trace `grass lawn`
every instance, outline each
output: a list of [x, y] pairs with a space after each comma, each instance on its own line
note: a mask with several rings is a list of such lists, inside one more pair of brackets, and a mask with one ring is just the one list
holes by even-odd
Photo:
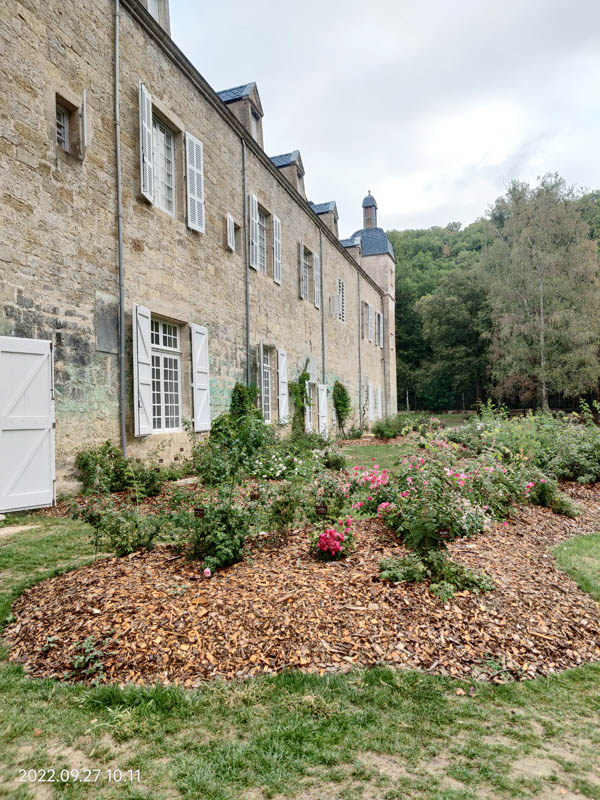
[[[210, 800], [280, 798], [367, 800], [466, 800], [474, 798], [584, 797], [600, 800], [600, 665], [590, 665], [550, 678], [504, 685], [468, 684], [414, 672], [379, 669], [322, 677], [292, 673], [231, 684], [213, 683], [193, 692], [161, 687], [69, 686], [49, 680], [27, 680], [20, 666], [7, 663], [5, 651], [0, 662], [0, 798], [122, 798]], [[41, 527], [10, 536], [0, 535], [0, 599], [4, 613], [11, 598], [28, 583], [88, 560], [91, 555], [84, 523], [33, 516], [18, 519]], [[600, 536], [583, 537], [559, 548], [557, 557], [598, 589]], [[19, 770], [80, 769], [101, 770], [98, 782], [36, 785], [19, 782]], [[140, 781], [108, 782], [115, 769], [139, 771]]]
[[582, 590], [590, 594], [600, 602], [600, 533], [595, 535], [577, 537], [566, 542], [558, 547], [555, 551], [555, 557], [560, 567], [564, 571], [580, 586]]
[[[378, 464], [381, 468], [392, 469], [397, 465], [398, 459], [403, 450], [401, 445], [395, 444], [383, 444], [379, 445], [349, 445], [341, 449], [346, 458], [348, 467], [351, 468], [356, 465], [367, 466], [374, 464]], [[408, 448], [406, 452], [413, 452], [414, 448]]]

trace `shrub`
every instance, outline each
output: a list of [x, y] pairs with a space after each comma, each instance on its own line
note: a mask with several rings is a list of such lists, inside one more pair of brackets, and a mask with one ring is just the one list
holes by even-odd
[[345, 486], [341, 485], [338, 480], [328, 475], [324, 474], [315, 481], [303, 495], [302, 507], [304, 518], [308, 521], [314, 523], [337, 520], [344, 515], [349, 506], [348, 493]]
[[431, 551], [425, 554], [419, 555], [412, 553], [399, 559], [385, 559], [380, 563], [381, 571], [379, 579], [392, 582], [419, 582], [428, 581], [430, 591], [445, 601], [452, 598], [457, 591], [471, 590], [477, 593], [486, 592], [492, 589], [494, 585], [492, 580], [486, 575], [482, 573], [476, 573], [459, 564], [448, 559], [440, 552]]
[[139, 499], [159, 495], [165, 480], [161, 470], [153, 464], [145, 464], [138, 460], [125, 459], [120, 449], [108, 440], [100, 446], [79, 452], [76, 458], [76, 465], [85, 493], [110, 493], [133, 489]]
[[91, 524], [94, 531], [91, 538], [96, 550], [105, 550], [109, 552], [113, 552], [120, 557], [142, 549], [151, 549], [155, 540], [169, 525], [169, 520], [157, 515], [143, 514], [136, 510], [130, 510], [100, 509], [94, 506], [85, 506], [79, 513], [80, 517]]
[[351, 403], [350, 396], [346, 387], [341, 382], [336, 380], [334, 384], [332, 395], [333, 405], [336, 411], [337, 423], [340, 430], [344, 435], [345, 424], [351, 412]]
[[358, 426], [352, 426], [345, 434], [346, 439], [359, 439], [363, 437], [364, 429]]
[[338, 471], [344, 470], [347, 464], [345, 456], [338, 450], [328, 449], [324, 451], [322, 458], [322, 462], [325, 468]]
[[352, 527], [353, 519], [350, 515], [343, 519], [339, 519], [336, 525], [327, 527], [323, 530], [315, 530], [311, 537], [311, 551], [320, 558], [326, 560], [336, 560], [345, 557], [351, 552], [354, 547], [355, 539], [355, 532]]
[[213, 572], [218, 569], [240, 561], [243, 556], [243, 549], [250, 528], [251, 514], [245, 509], [231, 507], [225, 503], [207, 503], [192, 512], [188, 509], [182, 509], [173, 515], [171, 519], [173, 537], [178, 546], [185, 551], [190, 559], [202, 561], [202, 568], [208, 568]]

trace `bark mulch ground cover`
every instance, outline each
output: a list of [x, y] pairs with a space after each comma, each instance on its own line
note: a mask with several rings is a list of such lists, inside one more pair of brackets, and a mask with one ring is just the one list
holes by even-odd
[[320, 673], [382, 662], [465, 678], [500, 680], [531, 678], [600, 659], [600, 606], [557, 569], [550, 550], [569, 537], [600, 530], [600, 486], [585, 488], [573, 485], [566, 488], [582, 507], [582, 515], [573, 521], [539, 508], [524, 507], [508, 525], [500, 524], [480, 536], [452, 543], [449, 555], [472, 568], [487, 572], [497, 585], [485, 596], [464, 591], [445, 605], [422, 584], [393, 586], [378, 580], [380, 558], [403, 553], [401, 548], [377, 519], [359, 523], [356, 549], [344, 562], [322, 563], [309, 556], [307, 532], [297, 531], [278, 544], [254, 544], [247, 560], [206, 579], [198, 566], [164, 547], [120, 559], [109, 558], [34, 586], [17, 600], [13, 608], [16, 619], [5, 631], [12, 661], [21, 662], [32, 676], [83, 677], [72, 672], [73, 660], [87, 637], [93, 637], [106, 680], [121, 682], [163, 682], [192, 687], [200, 681], [217, 677], [233, 679], [295, 667]]

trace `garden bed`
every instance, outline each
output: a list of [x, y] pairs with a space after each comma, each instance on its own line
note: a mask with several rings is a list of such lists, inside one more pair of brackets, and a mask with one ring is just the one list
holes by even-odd
[[165, 547], [119, 559], [110, 558], [44, 582], [27, 591], [14, 605], [15, 620], [5, 631], [12, 661], [20, 661], [32, 676], [83, 678], [82, 669], [74, 670], [74, 660], [86, 652], [81, 643], [88, 641], [90, 675], [117, 682], [169, 682], [191, 687], [203, 680], [219, 677], [234, 679], [293, 667], [322, 673], [383, 662], [456, 676], [498, 680], [531, 678], [600, 659], [600, 606], [556, 568], [551, 549], [571, 536], [600, 530], [600, 487], [567, 486], [584, 511], [575, 521], [538, 507], [524, 507], [508, 525], [498, 524], [482, 535], [454, 542], [449, 548], [451, 556], [468, 567], [488, 573], [496, 587], [486, 595], [461, 592], [445, 605], [422, 584], [392, 585], [378, 580], [380, 559], [401, 554], [403, 549], [378, 519], [371, 519], [357, 524], [357, 548], [346, 560], [327, 563], [317, 561], [307, 553], [307, 532], [297, 530], [278, 545], [254, 543], [250, 558], [206, 579], [196, 563], [188, 562]]

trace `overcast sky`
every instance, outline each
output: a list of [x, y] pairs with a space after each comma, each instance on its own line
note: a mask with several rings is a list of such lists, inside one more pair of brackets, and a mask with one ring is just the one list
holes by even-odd
[[446, 225], [450, 220], [467, 224], [482, 215], [513, 177], [532, 182], [542, 173], [557, 171], [571, 184], [600, 189], [600, 0], [373, 0], [270, 0], [202, 2], [191, 0], [171, 0], [172, 37], [216, 91], [256, 80], [263, 105], [265, 150], [270, 156], [299, 148], [305, 166], [307, 197], [315, 202], [337, 200], [342, 237], [362, 226], [360, 202], [369, 188], [378, 200], [380, 225], [387, 229]]

